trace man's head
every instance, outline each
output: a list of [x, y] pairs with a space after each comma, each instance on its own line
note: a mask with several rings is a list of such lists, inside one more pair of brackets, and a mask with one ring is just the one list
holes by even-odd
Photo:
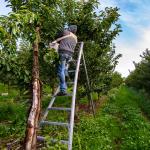
[[69, 31], [75, 34], [77, 31], [77, 26], [75, 25], [70, 25], [68, 28]]

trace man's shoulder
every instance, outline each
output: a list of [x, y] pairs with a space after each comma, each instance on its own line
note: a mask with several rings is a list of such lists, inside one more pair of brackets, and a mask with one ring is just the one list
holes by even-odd
[[71, 31], [65, 30], [63, 31], [63, 35], [67, 35], [71, 33], [69, 32]]
[[75, 40], [77, 44], [77, 36], [71, 32], [67, 30], [64, 30], [63, 32], [63, 36], [70, 35], [71, 35], [71, 38], [72, 36]]

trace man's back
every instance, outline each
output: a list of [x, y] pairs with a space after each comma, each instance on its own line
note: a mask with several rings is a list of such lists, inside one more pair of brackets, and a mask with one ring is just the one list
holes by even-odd
[[71, 32], [67, 30], [64, 30], [63, 32], [63, 36], [70, 35], [72, 35], [68, 37], [61, 40], [60, 43], [59, 48], [59, 52], [65, 51], [73, 53], [76, 45], [77, 43], [77, 39], [76, 35]]

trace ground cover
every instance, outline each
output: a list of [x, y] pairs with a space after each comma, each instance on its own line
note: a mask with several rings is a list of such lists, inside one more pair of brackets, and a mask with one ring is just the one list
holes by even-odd
[[[149, 114], [150, 114], [148, 109], [150, 105], [149, 99], [145, 98], [144, 94], [138, 93], [132, 89], [125, 87], [121, 87], [117, 89], [113, 89], [109, 92], [107, 97], [102, 97], [102, 99], [95, 101], [97, 106], [97, 110], [95, 118], [93, 116], [87, 109], [88, 102], [86, 98], [82, 98], [78, 104], [79, 109], [77, 115], [78, 116], [75, 120], [74, 137], [73, 146], [73, 150], [138, 150], [148, 150], [150, 146], [150, 129]], [[18, 98], [19, 91], [13, 88], [10, 89], [8, 96], [0, 96], [0, 145], [0, 149], [4, 149], [6, 143], [14, 141], [18, 138], [19, 140], [23, 139], [25, 128], [26, 118], [28, 103], [23, 103], [23, 101]], [[63, 128], [46, 127], [41, 130], [38, 133], [45, 136], [48, 142], [44, 146], [42, 149], [51, 150], [65, 150], [67, 146], [63, 146], [59, 143], [53, 144], [49, 142], [49, 137], [56, 136], [58, 139], [67, 138], [67, 130]], [[63, 112], [56, 112], [52, 111], [47, 118], [53, 121], [67, 121], [69, 117], [67, 113]], [[45, 110], [51, 97], [48, 93], [50, 93], [50, 88], [44, 87], [43, 97], [42, 102], [42, 112]], [[59, 97], [56, 101], [56, 106], [64, 106], [68, 107], [68, 103], [70, 103], [70, 98], [66, 99], [65, 97]], [[7, 87], [1, 84], [0, 85], [0, 93], [8, 91]], [[62, 117], [65, 116], [65, 118]]]
[[92, 116], [82, 115], [80, 121], [79, 125], [75, 127], [75, 132], [74, 149], [87, 150], [101, 150], [99, 149], [108, 150], [144, 150], [148, 150], [150, 147], [150, 125], [149, 120], [147, 120], [143, 114], [139, 105], [138, 101], [143, 101], [144, 104], [144, 97], [139, 96], [138, 93], [126, 87], [122, 87], [118, 89], [114, 89], [109, 92], [109, 96], [107, 100], [108, 101], [104, 103], [102, 107], [97, 113], [96, 117], [94, 119]]
[[2, 149], [7, 145], [5, 144], [21, 138], [24, 136], [25, 127], [27, 108], [26, 102], [25, 104], [24, 101], [20, 101], [19, 96], [19, 90], [15, 87], [9, 87], [3, 84], [0, 84], [0, 149]]

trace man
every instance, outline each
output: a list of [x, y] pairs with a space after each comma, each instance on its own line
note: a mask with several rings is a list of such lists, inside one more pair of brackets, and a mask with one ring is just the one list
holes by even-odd
[[[75, 34], [76, 34], [77, 30], [77, 26], [75, 25], [70, 25], [67, 30], [64, 30], [62, 35], [66, 37], [59, 42], [59, 46], [58, 50], [60, 62], [58, 68], [58, 75], [60, 82], [60, 92], [56, 95], [60, 96], [67, 95], [67, 86], [65, 76], [67, 67], [66, 69], [66, 67], [69, 62], [69, 59], [70, 61], [74, 52], [75, 47], [77, 43], [77, 38]], [[57, 43], [57, 38], [56, 41]], [[68, 34], [68, 38], [67, 36]]]

